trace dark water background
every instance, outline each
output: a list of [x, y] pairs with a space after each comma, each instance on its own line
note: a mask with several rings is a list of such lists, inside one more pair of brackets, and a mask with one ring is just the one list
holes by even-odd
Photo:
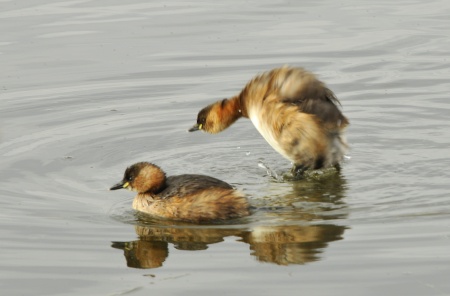
[[[7, 1], [0, 1], [0, 230], [2, 239], [0, 257], [0, 286], [2, 295], [441, 295], [450, 295], [450, 118], [450, 36], [450, 5], [448, 1], [231, 1], [223, 2], [203, 1]], [[199, 109], [208, 103], [235, 94], [255, 74], [286, 64], [304, 67], [316, 73], [337, 94], [351, 123], [347, 136], [352, 149], [340, 175], [324, 173], [299, 182], [281, 182], [268, 175], [266, 167], [279, 175], [289, 169], [290, 164], [270, 148], [248, 120], [241, 120], [224, 133], [215, 136], [187, 133]], [[144, 219], [131, 211], [132, 193], [107, 191], [121, 176], [126, 166], [140, 160], [154, 161], [170, 174], [201, 173], [227, 180], [247, 194], [255, 206], [266, 207], [250, 217], [224, 225], [198, 226]]]

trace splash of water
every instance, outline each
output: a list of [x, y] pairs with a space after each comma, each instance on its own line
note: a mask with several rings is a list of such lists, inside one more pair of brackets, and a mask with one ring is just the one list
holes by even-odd
[[272, 169], [267, 165], [261, 161], [258, 162], [258, 167], [265, 169], [268, 176], [273, 178], [278, 181], [282, 181], [282, 178], [277, 172]]

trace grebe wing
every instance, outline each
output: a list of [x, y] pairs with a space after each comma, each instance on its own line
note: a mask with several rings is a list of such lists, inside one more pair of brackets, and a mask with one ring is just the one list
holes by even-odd
[[212, 189], [216, 188], [227, 189], [234, 189], [231, 185], [225, 182], [215, 178], [203, 175], [188, 174], [184, 175], [171, 176], [167, 178], [166, 182], [167, 187], [157, 195], [161, 198], [169, 198], [173, 196], [177, 196], [181, 197], [183, 196], [195, 194], [206, 189]]

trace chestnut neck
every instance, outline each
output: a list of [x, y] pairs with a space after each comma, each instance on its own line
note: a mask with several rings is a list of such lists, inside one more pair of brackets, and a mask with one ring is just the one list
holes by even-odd
[[164, 171], [157, 166], [152, 164], [148, 164], [142, 168], [137, 176], [134, 181], [134, 185], [139, 193], [153, 195], [157, 194], [163, 190], [166, 186], [166, 176]]
[[227, 103], [224, 107], [224, 111], [225, 111], [233, 118], [233, 122], [241, 117], [241, 116], [248, 117], [247, 114], [245, 106], [243, 103], [241, 95], [238, 95], [228, 99]]

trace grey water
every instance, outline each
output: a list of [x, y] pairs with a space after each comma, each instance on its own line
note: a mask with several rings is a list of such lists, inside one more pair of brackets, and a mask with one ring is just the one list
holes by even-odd
[[[0, 257], [0, 287], [3, 295], [450, 295], [450, 101], [450, 2], [442, 0], [424, 1], [225, 1], [115, 1], [111, 0], [35, 1], [2, 0], [0, 6], [0, 231], [2, 239]], [[241, 119], [222, 134], [187, 133], [199, 110], [208, 103], [236, 94], [255, 74], [287, 64], [306, 68], [317, 74], [336, 94], [350, 123], [347, 136], [351, 149], [340, 173], [319, 172], [297, 182], [279, 179], [291, 166], [263, 140], [249, 120]], [[155, 162], [170, 174], [201, 173], [225, 180], [244, 192], [258, 209], [252, 216], [223, 224], [197, 225], [151, 219], [131, 211], [132, 192], [123, 191], [111, 192], [107, 189], [121, 178], [126, 166], [143, 160]]]

